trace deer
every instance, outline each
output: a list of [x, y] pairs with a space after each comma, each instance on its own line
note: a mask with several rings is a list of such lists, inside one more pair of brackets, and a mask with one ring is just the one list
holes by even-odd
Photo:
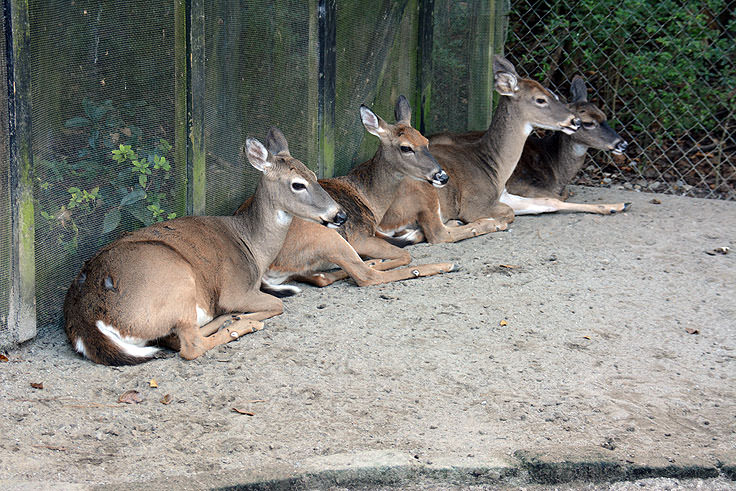
[[[514, 219], [514, 211], [510, 206], [500, 201], [506, 182], [512, 174], [522, 153], [525, 141], [535, 127], [572, 134], [579, 129], [580, 122], [576, 115], [552, 93], [536, 81], [521, 78], [508, 60], [497, 55], [493, 61], [494, 87], [500, 98], [487, 131], [461, 134], [443, 133], [429, 137], [431, 152], [449, 175], [449, 184], [439, 190], [425, 183], [407, 180], [403, 181], [394, 201], [384, 215], [378, 230], [383, 238], [404, 233], [389, 240], [398, 245], [407, 245], [425, 240], [430, 243], [454, 242], [494, 231], [505, 230]], [[465, 225], [453, 225], [455, 219]]]
[[[264, 275], [262, 289], [285, 297], [298, 293], [301, 289], [283, 282], [294, 280], [323, 287], [350, 276], [359, 287], [379, 284], [455, 271], [457, 267], [452, 263], [425, 264], [402, 268], [411, 262], [411, 255], [406, 250], [393, 245], [375, 235], [376, 229], [404, 178], [423, 182], [432, 188], [445, 186], [449, 178], [429, 151], [427, 139], [411, 126], [411, 109], [408, 101], [403, 95], [398, 98], [395, 108], [396, 124], [389, 124], [364, 105], [360, 106], [361, 120], [367, 132], [379, 138], [379, 147], [371, 159], [355, 167], [345, 176], [319, 180], [320, 184], [352, 218], [339, 230], [326, 229], [312, 222], [298, 219], [293, 220], [281, 250]], [[269, 150], [278, 156], [289, 151], [278, 142], [267, 142]], [[247, 202], [236, 213], [241, 213]], [[360, 256], [371, 259], [366, 262]], [[336, 266], [341, 269], [330, 272]]]
[[[147, 361], [163, 346], [171, 347], [185, 360], [195, 359], [211, 349], [263, 328], [263, 320], [283, 313], [282, 300], [260, 291], [261, 277], [278, 253], [294, 218], [313, 221], [319, 228], [340, 227], [347, 219], [346, 213], [320, 186], [314, 173], [287, 152], [271, 153], [256, 139], [248, 137], [243, 152], [253, 167], [262, 173], [253, 198], [238, 216], [188, 216], [154, 224], [126, 235], [104, 247], [85, 263], [66, 294], [64, 305], [65, 331], [75, 350], [94, 362], [107, 365], [130, 365]], [[268, 132], [268, 139], [283, 148], [288, 147], [284, 135], [275, 127]]]
[[506, 191], [500, 200], [512, 207], [516, 215], [546, 213], [559, 211], [584, 212], [602, 214], [613, 214], [626, 211], [630, 208], [631, 203], [601, 204], [571, 203], [566, 201], [569, 196], [566, 186], [583, 166], [587, 150], [591, 148], [610, 151], [615, 155], [622, 155], [629, 144], [609, 126], [604, 112], [594, 104], [588, 101], [586, 84], [582, 76], [576, 75], [571, 84], [569, 107], [582, 122], [582, 129], [570, 135], [559, 132], [554, 132], [542, 137], [531, 135], [527, 140], [521, 157], [513, 173], [506, 184]]

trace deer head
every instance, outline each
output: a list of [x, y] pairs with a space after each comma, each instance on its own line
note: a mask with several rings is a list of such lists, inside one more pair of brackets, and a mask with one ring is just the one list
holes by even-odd
[[347, 220], [347, 216], [330, 196], [318, 183], [316, 175], [301, 162], [290, 155], [287, 142], [281, 131], [276, 128], [271, 128], [267, 136], [268, 148], [253, 138], [247, 138], [244, 150], [251, 165], [264, 174], [259, 186], [263, 186], [270, 199], [273, 206], [281, 213], [317, 222], [332, 228], [337, 228]]
[[581, 121], [582, 129], [576, 132], [571, 137], [575, 143], [601, 150], [608, 150], [617, 155], [622, 155], [629, 144], [622, 138], [608, 125], [606, 116], [596, 105], [587, 101], [587, 89], [584, 79], [577, 74], [573, 79], [571, 87], [571, 102], [567, 105]]
[[495, 89], [501, 95], [507, 97], [512, 106], [512, 111], [529, 125], [527, 134], [531, 132], [532, 128], [539, 128], [557, 131], [562, 131], [568, 134], [574, 133], [580, 126], [579, 120], [563, 102], [555, 95], [536, 81], [521, 78], [517, 73], [513, 65], [506, 59], [498, 55], [494, 57], [493, 69], [494, 73]]
[[362, 104], [360, 108], [361, 119], [366, 130], [380, 139], [380, 150], [382, 158], [392, 163], [394, 171], [411, 178], [431, 183], [434, 187], [442, 187], [447, 183], [449, 178], [429, 151], [428, 146], [428, 140], [418, 131], [411, 126], [411, 109], [407, 99], [402, 94], [397, 101], [395, 109], [395, 117], [397, 122], [393, 125], [387, 123], [367, 107]]

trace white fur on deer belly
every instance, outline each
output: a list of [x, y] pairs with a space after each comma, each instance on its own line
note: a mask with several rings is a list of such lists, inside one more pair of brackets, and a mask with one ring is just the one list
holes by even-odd
[[148, 357], [159, 351], [159, 348], [145, 345], [147, 341], [138, 338], [126, 336], [121, 336], [118, 330], [111, 325], [105, 324], [102, 320], [98, 320], [95, 325], [101, 333], [107, 337], [124, 352], [132, 356], [139, 357]]
[[197, 323], [198, 327], [201, 327], [209, 322], [214, 318], [210, 315], [203, 309], [197, 305], [196, 307], [197, 319]]

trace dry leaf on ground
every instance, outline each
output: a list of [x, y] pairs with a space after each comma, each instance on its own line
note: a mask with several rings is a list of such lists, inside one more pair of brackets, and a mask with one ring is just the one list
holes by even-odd
[[149, 387], [154, 388], [158, 388], [158, 385], [155, 379], [156, 378], [152, 378], [149, 382]]
[[34, 382], [30, 383], [30, 386], [35, 389], [43, 389], [44, 387], [42, 382], [38, 383], [32, 383]]
[[166, 405], [170, 404], [173, 400], [173, 398], [170, 393], [163, 396], [163, 398], [159, 401], [163, 404]]
[[8, 362], [9, 360], [7, 356], [3, 354], [0, 354], [0, 362]]
[[501, 320], [499, 323], [499, 325], [503, 327], [508, 325], [508, 322], [505, 320]]
[[124, 403], [128, 404], [141, 403], [143, 400], [143, 398], [139, 392], [135, 390], [128, 390], [121, 395], [118, 399], [118, 403]]
[[699, 334], [699, 330], [698, 329], [690, 328], [686, 328], [686, 332], [689, 334], [695, 335]]
[[250, 416], [254, 416], [255, 414], [252, 412], [247, 411], [232, 407], [232, 410], [237, 413], [246, 415]]

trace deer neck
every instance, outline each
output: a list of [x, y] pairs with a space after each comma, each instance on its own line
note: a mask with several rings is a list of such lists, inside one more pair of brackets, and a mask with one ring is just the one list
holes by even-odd
[[491, 167], [496, 177], [497, 185], [502, 189], [514, 170], [522, 154], [525, 142], [533, 128], [532, 124], [521, 117], [516, 106], [517, 102], [506, 96], [502, 96], [495, 111], [490, 125], [480, 142], [483, 159], [485, 164]]
[[575, 141], [571, 135], [567, 135], [561, 132], [555, 132], [552, 137], [554, 140], [556, 152], [555, 158], [556, 158], [555, 172], [559, 185], [563, 187], [568, 184], [583, 166], [588, 148], [588, 146]]
[[280, 209], [275, 205], [278, 201], [273, 190], [262, 180], [257, 187], [249, 206], [233, 218], [234, 222], [232, 226], [234, 232], [240, 240], [242, 246], [249, 250], [256, 260], [260, 269], [265, 270], [273, 261], [282, 247], [292, 220], [292, 215]]
[[395, 170], [395, 166], [384, 157], [384, 150], [380, 147], [370, 161], [365, 162], [352, 170], [348, 177], [363, 195], [372, 211], [378, 224], [390, 206], [404, 176]]

